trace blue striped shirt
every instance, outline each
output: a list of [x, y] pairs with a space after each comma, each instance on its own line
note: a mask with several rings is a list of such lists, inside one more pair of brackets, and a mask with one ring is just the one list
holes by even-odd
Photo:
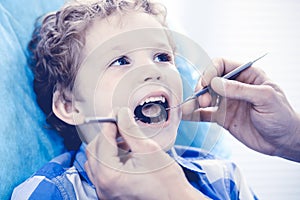
[[[84, 163], [86, 162], [85, 149], [82, 145], [78, 152], [67, 152], [57, 157], [48, 163], [31, 177], [15, 189], [12, 196], [12, 200], [31, 199], [45, 200], [52, 199], [58, 200], [89, 199], [98, 199], [96, 193], [95, 187], [89, 179], [84, 169]], [[211, 155], [196, 148], [176, 146], [168, 153], [173, 157], [182, 168], [189, 182], [197, 189], [210, 198], [215, 200], [240, 199], [257, 199], [247, 185], [236, 165], [229, 161], [216, 159]]]

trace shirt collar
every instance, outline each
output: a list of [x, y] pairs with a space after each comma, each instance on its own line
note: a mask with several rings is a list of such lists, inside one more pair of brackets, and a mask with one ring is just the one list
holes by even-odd
[[193, 162], [182, 157], [177, 154], [176, 149], [177, 148], [173, 147], [168, 151], [167, 152], [170, 156], [171, 157], [184, 169], [190, 170], [196, 172], [196, 173], [200, 173], [204, 174], [205, 172], [200, 168], [201, 167], [197, 165], [193, 163]]
[[74, 161], [74, 165], [80, 175], [86, 180], [88, 184], [93, 186], [93, 184], [88, 177], [88, 176], [84, 168], [84, 164], [86, 163], [87, 159], [85, 152], [86, 146], [85, 142], [84, 144], [83, 142], [79, 149], [77, 153]]
[[[87, 160], [85, 153], [86, 145], [87, 144], [82, 144], [79, 149], [77, 153], [75, 158], [74, 165], [77, 170], [82, 177], [87, 181], [87, 183], [93, 186], [93, 184], [88, 177], [88, 176], [84, 168], [84, 165]], [[194, 172], [203, 174], [205, 173], [199, 166], [188, 160], [178, 155], [174, 147], [172, 147], [169, 151], [165, 152], [167, 153], [184, 169], [193, 171]]]

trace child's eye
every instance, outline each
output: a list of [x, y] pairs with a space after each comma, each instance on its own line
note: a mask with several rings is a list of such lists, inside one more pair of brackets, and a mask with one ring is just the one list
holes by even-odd
[[168, 54], [166, 53], [158, 53], [160, 54], [156, 54], [154, 57], [154, 61], [157, 62], [168, 62], [172, 61], [172, 57]]
[[130, 61], [128, 57], [124, 56], [121, 57], [113, 61], [109, 66], [117, 66], [126, 65], [130, 64]]

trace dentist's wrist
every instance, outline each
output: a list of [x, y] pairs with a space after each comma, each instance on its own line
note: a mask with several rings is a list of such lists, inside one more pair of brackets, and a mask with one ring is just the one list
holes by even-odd
[[295, 114], [293, 118], [292, 116], [291, 122], [292, 120], [291, 125], [289, 129], [289, 131], [287, 131], [286, 135], [288, 138], [287, 142], [283, 143], [280, 148], [279, 154], [277, 156], [285, 158], [293, 161], [300, 162], [300, 116], [299, 114]]

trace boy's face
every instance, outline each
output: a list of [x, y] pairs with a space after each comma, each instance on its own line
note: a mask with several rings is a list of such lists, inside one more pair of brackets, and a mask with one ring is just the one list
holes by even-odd
[[[163, 104], [166, 107], [171, 107], [176, 105], [182, 101], [182, 85], [180, 76], [174, 64], [174, 57], [172, 48], [166, 32], [163, 27], [154, 17], [144, 13], [136, 13], [134, 12], [123, 15], [114, 15], [102, 20], [96, 19], [87, 30], [86, 43], [83, 51], [85, 59], [78, 72], [73, 90], [74, 94], [74, 104], [76, 108], [83, 116], [90, 117], [115, 117], [119, 107], [128, 107], [133, 113], [138, 110], [138, 106], [150, 101]], [[177, 133], [177, 129], [181, 118], [181, 109], [174, 109], [167, 112], [167, 120], [157, 121], [153, 123], [146, 120], [137, 120], [137, 124], [146, 136], [154, 140], [165, 149], [169, 149], [173, 145]], [[95, 135], [101, 133], [101, 124], [88, 124], [79, 126], [81, 137], [85, 142], [90, 142]]]

